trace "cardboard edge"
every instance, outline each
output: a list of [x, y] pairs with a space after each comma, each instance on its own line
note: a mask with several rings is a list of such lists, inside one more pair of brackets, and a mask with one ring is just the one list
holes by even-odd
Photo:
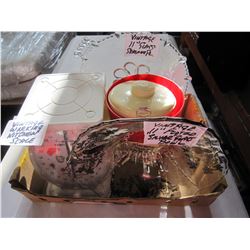
[[[213, 193], [195, 196], [185, 197], [179, 199], [155, 198], [128, 198], [124, 197], [116, 198], [72, 198], [56, 197], [37, 194], [29, 191], [26, 184], [20, 180], [21, 167], [17, 166], [14, 170], [11, 176], [9, 181], [11, 188], [21, 193], [27, 198], [33, 201], [38, 202], [65, 202], [69, 203], [96, 204], [104, 204], [127, 205], [157, 205], [180, 206], [191, 205], [202, 206], [206, 206], [212, 203], [227, 187], [227, 183], [224, 177], [222, 181], [216, 188]], [[184, 116], [187, 109], [188, 104], [193, 105], [194, 108], [198, 108], [199, 117], [199, 121], [195, 120], [194, 121], [203, 123], [205, 126], [206, 120], [201, 114], [199, 106], [195, 97], [191, 94], [187, 94], [186, 97], [189, 103], [185, 105], [183, 112]], [[198, 118], [194, 116], [193, 118]]]

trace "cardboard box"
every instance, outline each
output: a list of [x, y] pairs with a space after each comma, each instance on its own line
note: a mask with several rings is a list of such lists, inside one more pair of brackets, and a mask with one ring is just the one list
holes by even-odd
[[[191, 196], [182, 196], [177, 199], [175, 197], [167, 198], [129, 198], [125, 197], [113, 198], [74, 198], [57, 195], [56, 196], [48, 195], [46, 191], [49, 185], [53, 185], [42, 179], [34, 169], [29, 157], [28, 148], [24, 149], [22, 156], [19, 159], [18, 165], [15, 169], [9, 181], [13, 189], [20, 192], [25, 196], [33, 201], [63, 202], [78, 203], [95, 203], [104, 204], [108, 203], [115, 204], [131, 204], [164, 205], [168, 204], [169, 205], [181, 206], [186, 205], [208, 205], [214, 201], [225, 189], [227, 185], [224, 177], [220, 178], [219, 182], [215, 185], [212, 193], [203, 194], [199, 194]], [[188, 95], [186, 98], [185, 106], [183, 112], [183, 116], [184, 118], [205, 124], [207, 123], [201, 112], [198, 104], [194, 96]], [[105, 118], [108, 119], [108, 113], [106, 109], [105, 113]]]

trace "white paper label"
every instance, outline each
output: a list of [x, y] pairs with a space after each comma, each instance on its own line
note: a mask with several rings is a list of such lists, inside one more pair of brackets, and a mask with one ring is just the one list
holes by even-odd
[[155, 145], [160, 144], [164, 144], [184, 146], [194, 146], [205, 132], [207, 128], [183, 122], [166, 121], [164, 122], [144, 122], [144, 144], [153, 144]]
[[133, 56], [137, 56], [154, 57], [157, 55], [159, 48], [160, 43], [160, 39], [159, 36], [145, 33], [128, 33], [127, 35], [126, 33], [125, 46], [125, 55]]
[[39, 120], [23, 120], [19, 119], [15, 118], [17, 119], [11, 120], [9, 121], [0, 139], [0, 144], [3, 145], [23, 145], [23, 146], [27, 145], [31, 146], [32, 145], [42, 145], [47, 128], [48, 124], [47, 122]]

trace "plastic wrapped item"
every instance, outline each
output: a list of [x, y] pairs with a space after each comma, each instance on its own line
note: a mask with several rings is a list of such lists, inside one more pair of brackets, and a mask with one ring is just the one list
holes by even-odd
[[[162, 144], [158, 145], [150, 145], [144, 143], [144, 121], [160, 122], [167, 121], [174, 121], [183, 122], [203, 127], [205, 127], [201, 124], [192, 122], [184, 119], [176, 118], [163, 117], [161, 118], [123, 119], [103, 122], [84, 131], [78, 137], [73, 143], [69, 144], [66, 133], [64, 143], [69, 156], [61, 158], [59, 150], [55, 156], [58, 162], [47, 162], [47, 157], [39, 153], [43, 151], [45, 144], [41, 147], [31, 147], [29, 150], [31, 159], [35, 169], [45, 179], [61, 188], [60, 196], [66, 196], [70, 193], [73, 198], [75, 193], [81, 197], [118, 197], [147, 198], [162, 198], [177, 199], [209, 194], [225, 188], [224, 176], [227, 171], [227, 161], [219, 142], [212, 130], [207, 129], [196, 145], [192, 147]], [[71, 192], [67, 191], [71, 188]]]
[[1, 91], [1, 100], [4, 101], [10, 100], [13, 99], [21, 98], [26, 96], [30, 89], [33, 84], [34, 80], [31, 80], [24, 82], [21, 84], [14, 84], [7, 86], [2, 86]]
[[[52, 71], [60, 56], [72, 38], [75, 33], [57, 32], [3, 32], [1, 35], [1, 84], [3, 88], [7, 88], [7, 86], [16, 85], [33, 79], [41, 73], [48, 73]], [[8, 95], [8, 89], [6, 89], [8, 96], [2, 95], [2, 100], [10, 99], [20, 95], [13, 93], [13, 97]], [[14, 90], [12, 87], [9, 92]]]

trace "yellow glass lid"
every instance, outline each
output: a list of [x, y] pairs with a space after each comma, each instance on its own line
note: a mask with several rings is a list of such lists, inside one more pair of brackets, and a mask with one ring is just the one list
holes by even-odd
[[110, 92], [108, 98], [113, 110], [118, 114], [123, 117], [129, 117], [133, 118], [136, 117], [161, 116], [165, 115], [171, 111], [175, 107], [176, 103], [176, 99], [173, 93], [167, 88], [163, 86], [149, 81], [141, 80], [134, 80], [121, 83], [114, 87]]

